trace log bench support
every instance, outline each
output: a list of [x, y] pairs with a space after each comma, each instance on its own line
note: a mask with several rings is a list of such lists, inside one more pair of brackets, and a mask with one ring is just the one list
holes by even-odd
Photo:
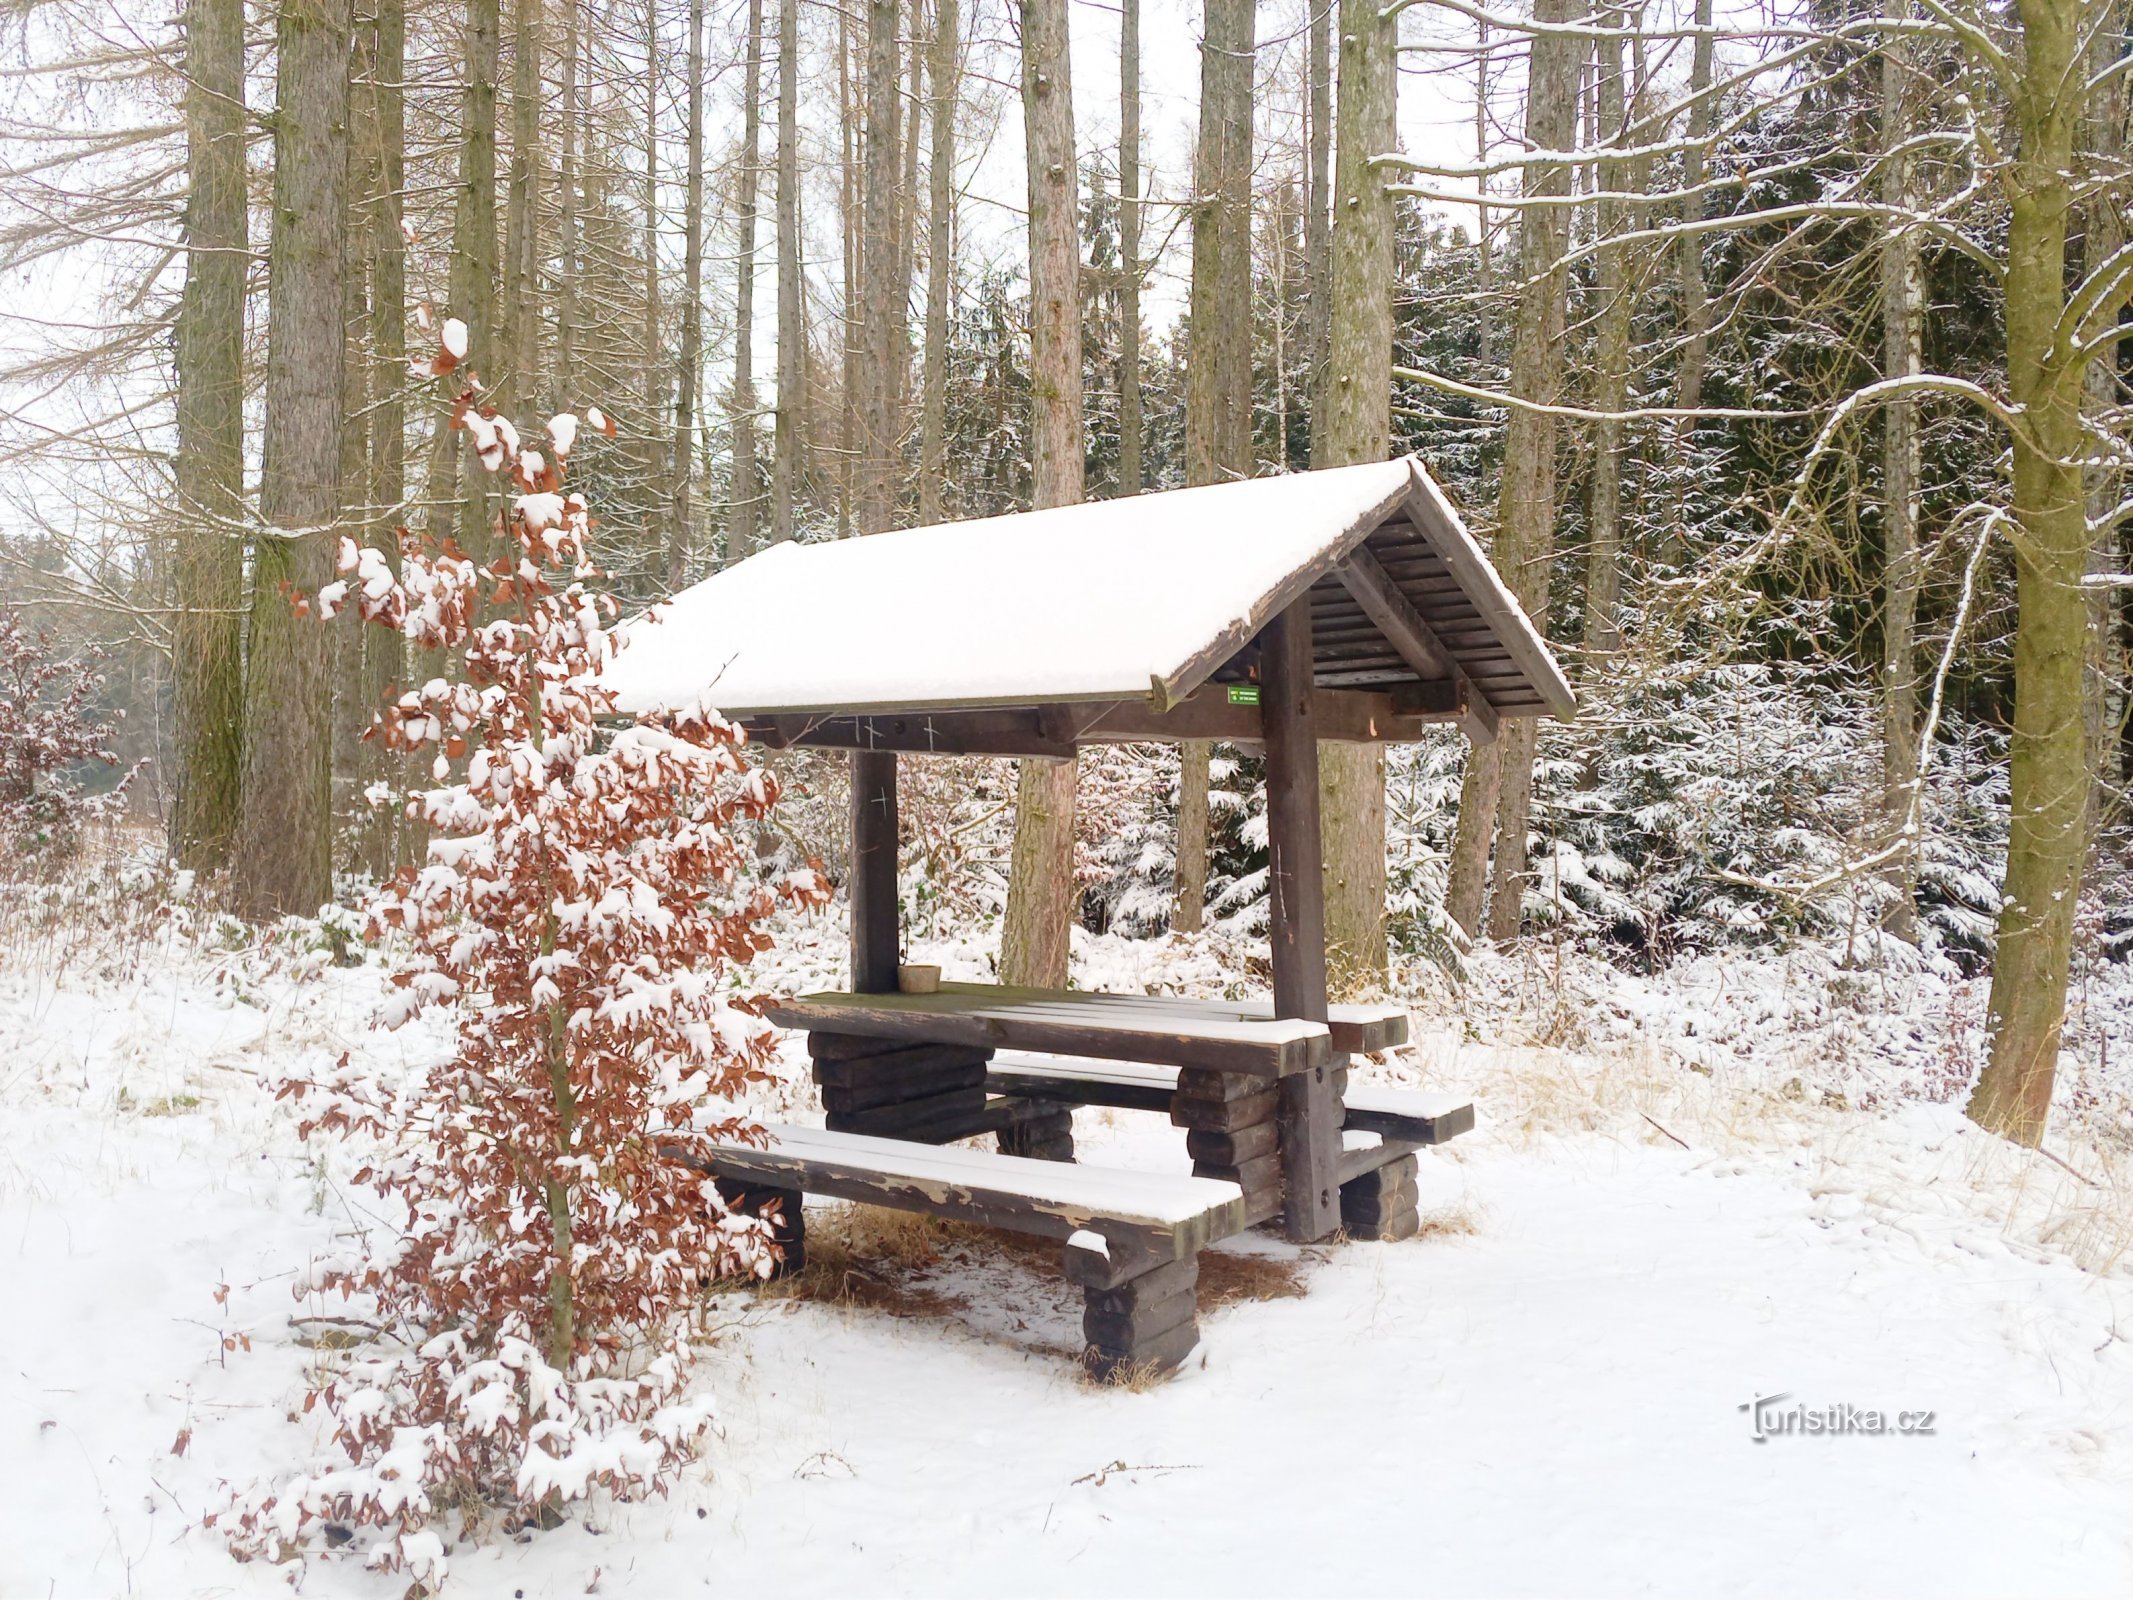
[[1244, 1192], [1247, 1217], [1255, 1224], [1280, 1215], [1284, 1206], [1278, 1113], [1280, 1098], [1278, 1081], [1195, 1069], [1180, 1070], [1170, 1112], [1172, 1124], [1186, 1130], [1187, 1148], [1194, 1160], [1193, 1175], [1235, 1182]]
[[1140, 1262], [1120, 1259], [1072, 1241], [1065, 1251], [1065, 1275], [1084, 1289], [1082, 1369], [1097, 1382], [1118, 1383], [1176, 1368], [1199, 1342], [1197, 1318], [1198, 1256], [1188, 1256], [1151, 1268]]
[[1342, 1225], [1350, 1237], [1363, 1240], [1396, 1241], [1412, 1238], [1419, 1229], [1417, 1159], [1410, 1152], [1343, 1183], [1340, 1190]]

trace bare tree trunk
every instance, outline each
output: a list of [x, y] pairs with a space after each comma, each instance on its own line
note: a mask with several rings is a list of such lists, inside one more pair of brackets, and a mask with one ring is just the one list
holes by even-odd
[[805, 334], [801, 304], [801, 251], [798, 140], [799, 0], [779, 0], [778, 172], [776, 205], [778, 361], [772, 492], [772, 540], [783, 541], [793, 538], [795, 501], [802, 452], [800, 418], [804, 385]]
[[[375, 199], [380, 180], [375, 90], [376, 29], [365, 0], [357, 0], [351, 27], [349, 117], [342, 134], [348, 153], [348, 206], [343, 259], [343, 382], [339, 423], [341, 446], [341, 522], [346, 534], [364, 545], [377, 546], [381, 512], [369, 505], [374, 373], [367, 356], [371, 320], [370, 281], [376, 266]], [[350, 608], [328, 623], [332, 856], [335, 870], [363, 870], [370, 832], [362, 798], [368, 776], [364, 734], [377, 703], [364, 695], [365, 634], [372, 632]]]
[[[486, 374], [509, 360], [497, 346], [496, 102], [500, 21], [498, 0], [467, 0], [459, 151], [448, 297], [451, 312], [467, 326], [473, 370]], [[467, 552], [486, 557], [490, 549], [493, 482], [474, 459], [470, 442], [459, 450], [460, 543]]]
[[1327, 357], [1331, 261], [1328, 205], [1331, 183], [1332, 95], [1331, 20], [1335, 0], [1307, 0], [1306, 106], [1307, 112], [1304, 233], [1306, 294], [1303, 335], [1309, 380], [1305, 401], [1314, 420], [1310, 457], [1313, 467], [1325, 464], [1314, 423], [1323, 413], [1322, 389]]
[[645, 531], [648, 557], [668, 569], [672, 544], [683, 536], [678, 530], [668, 530], [662, 539], [659, 527], [662, 509], [671, 515], [671, 502], [661, 508], [662, 491], [667, 488], [663, 426], [667, 412], [661, 279], [659, 257], [659, 156], [661, 137], [659, 91], [665, 48], [659, 28], [660, 0], [645, 0], [646, 95], [642, 195], [645, 323], [642, 336], [641, 433], [646, 490]]
[[243, 425], [243, 357], [247, 234], [244, 77], [244, 12], [242, 0], [189, 0], [185, 15], [188, 197], [185, 210], [186, 282], [177, 325], [177, 450], [174, 466], [180, 517], [175, 567], [176, 605], [172, 641], [177, 777], [172, 846], [180, 865], [200, 871], [224, 866], [238, 824], [243, 744], [242, 620], [245, 544]]
[[260, 533], [254, 567], [241, 815], [232, 865], [232, 899], [249, 918], [314, 914], [331, 896], [328, 635], [312, 617], [297, 614], [289, 595], [313, 596], [330, 574], [332, 531], [339, 509], [343, 360], [343, 262], [346, 226], [350, 0], [283, 0], [277, 25], [272, 232], [269, 247], [269, 329]]
[[563, 0], [564, 28], [561, 64], [561, 140], [559, 152], [557, 326], [555, 376], [549, 399], [554, 410], [570, 409], [581, 403], [577, 396], [577, 320], [579, 315], [578, 282], [582, 244], [579, 219], [580, 51], [582, 0]]
[[[389, 567], [399, 570], [398, 531], [406, 516], [406, 249], [402, 227], [405, 174], [405, 14], [403, 0], [372, 0], [372, 104], [375, 188], [371, 197], [370, 338], [372, 413], [370, 433], [369, 496], [372, 525]], [[405, 638], [392, 629], [363, 627], [362, 638], [361, 701], [367, 716], [407, 677]], [[374, 876], [384, 877], [406, 857], [404, 820], [395, 806], [371, 807], [363, 834], [363, 863]], [[366, 782], [390, 781], [396, 765], [378, 742], [364, 744]]]
[[839, 219], [843, 252], [841, 292], [842, 381], [840, 387], [837, 456], [837, 529], [840, 539], [853, 533], [853, 496], [858, 439], [858, 407], [865, 360], [861, 297], [863, 292], [865, 251], [871, 246], [857, 217], [862, 205], [855, 195], [854, 129], [859, 119], [852, 85], [851, 10], [840, 6], [837, 12], [840, 162], [839, 173]]
[[[1189, 486], [1251, 476], [1251, 162], [1255, 33], [1254, 0], [1204, 0], [1198, 145], [1195, 160], [1184, 477]], [[1210, 744], [1196, 740], [1182, 742], [1173, 928], [1192, 933], [1204, 924]]]
[[1145, 487], [1144, 447], [1145, 423], [1140, 371], [1142, 331], [1141, 294], [1143, 277], [1142, 248], [1140, 37], [1140, 0], [1121, 0], [1119, 185], [1121, 274], [1120, 293], [1121, 340], [1118, 373], [1120, 396], [1120, 493], [1136, 495]]
[[957, 0], [935, 0], [931, 51], [929, 112], [930, 128], [927, 278], [919, 480], [920, 523], [932, 524], [942, 520], [948, 341], [955, 209], [954, 182], [956, 118], [960, 72], [959, 20]]
[[[1709, 140], [1716, 98], [1711, 92], [1714, 65], [1713, 0], [1696, 0], [1692, 17], [1699, 32], [1693, 43], [1686, 134], [1688, 143], [1682, 158], [1683, 220], [1700, 221], [1706, 212], [1706, 197], [1699, 191], [1706, 180]], [[1673, 405], [1690, 412], [1700, 407], [1708, 357], [1709, 310], [1700, 236], [1689, 232], [1678, 241], [1678, 319], [1681, 331]], [[1672, 527], [1665, 540], [1677, 557], [1687, 549], [1686, 498], [1678, 473]], [[1676, 446], [1685, 446], [1694, 434], [1694, 420], [1683, 418], [1672, 423]]]
[[[2048, 1117], [2065, 1014], [2072, 938], [2085, 854], [2090, 782], [2082, 691], [2090, 615], [2081, 583], [2090, 549], [2082, 477], [2081, 382], [2087, 354], [2059, 332], [2067, 306], [2068, 234], [2074, 207], [2075, 135], [2087, 106], [2080, 45], [2085, 8], [2076, 0], [2016, 0], [2022, 39], [2012, 100], [2022, 142], [2003, 178], [2009, 198], [2005, 310], [2008, 395], [2024, 421], [2013, 433], [2013, 510], [2018, 523], [2014, 722], [2010, 744], [2010, 840], [1989, 1009], [1990, 1057], [1966, 1109], [1988, 1130], [2032, 1146], [2041, 1142]], [[2101, 296], [2090, 317], [2115, 316], [2125, 300], [2124, 288]]]
[[741, 559], [754, 552], [757, 543], [761, 495], [755, 417], [757, 402], [754, 378], [754, 308], [760, 156], [760, 108], [763, 43], [763, 0], [749, 0], [744, 85], [743, 134], [738, 200], [740, 237], [737, 270], [734, 376], [732, 404], [733, 463], [727, 559]]
[[[1496, 834], [1496, 864], [1489, 930], [1496, 939], [1515, 938], [1521, 923], [1535, 722], [1512, 718], [1496, 743], [1471, 756], [1462, 789], [1460, 826], [1455, 840], [1447, 905], [1454, 917], [1478, 912], [1492, 810]], [[1558, 202], [1527, 206], [1521, 211], [1518, 300], [1510, 362], [1510, 392], [1526, 400], [1553, 405], [1560, 383], [1565, 311], [1563, 265], [1571, 220], [1569, 163], [1528, 165], [1522, 186], [1525, 199]], [[1555, 419], [1514, 408], [1508, 420], [1499, 501], [1495, 559], [1527, 614], [1545, 629], [1549, 569], [1554, 554], [1558, 431]], [[1559, 34], [1539, 34], [1531, 46], [1524, 138], [1538, 150], [1568, 150], [1576, 137], [1581, 45]], [[1535, 21], [1560, 24], [1583, 19], [1583, 0], [1538, 0]]]
[[[1903, 825], [1919, 774], [1918, 694], [1914, 642], [1919, 576], [1918, 538], [1920, 454], [1916, 400], [1898, 393], [1883, 406], [1883, 811], [1891, 832]], [[1880, 254], [1882, 374], [1885, 379], [1911, 378], [1922, 370], [1922, 295], [1919, 233], [1893, 222]], [[1910, 133], [1910, 47], [1899, 29], [1910, 16], [1909, 0], [1887, 0], [1886, 13], [1893, 27], [1882, 45], [1882, 199], [1896, 212], [1909, 210], [1916, 202], [1915, 158], [1902, 148]], [[1896, 896], [1888, 921], [1889, 930], [1906, 940], [1914, 935], [1915, 856], [1908, 848], [1891, 864], [1887, 878]]]
[[[1596, 423], [1591, 485], [1586, 634], [1587, 653], [1596, 658], [1611, 654], [1620, 644], [1619, 611], [1624, 550], [1621, 534], [1621, 485], [1626, 452], [1626, 425], [1614, 416], [1604, 416]], [[1594, 404], [1601, 413], [1620, 413], [1627, 408], [1638, 271], [1626, 245], [1603, 245], [1596, 258], [1595, 284], [1599, 303], [1596, 315]], [[1641, 76], [1632, 91], [1625, 66], [1622, 36], [1595, 42], [1599, 57], [1597, 86], [1602, 137], [1617, 146], [1626, 141], [1642, 100]], [[1609, 194], [1644, 192], [1649, 167], [1648, 157], [1603, 159], [1599, 164], [1601, 198], [1597, 204], [1596, 228], [1604, 241], [1636, 223], [1628, 202], [1604, 198]], [[1630, 14], [1617, 8], [1609, 13], [1610, 26], [1626, 31], [1632, 24]]]
[[[2086, 712], [2095, 809], [2090, 829], [2100, 826], [2105, 794], [2112, 788], [2121, 744], [2118, 733], [2124, 714], [2122, 676], [2113, 673], [2115, 619], [2112, 589], [2098, 585], [2089, 591], [2091, 632]], [[2127, 10], [2123, 0], [2110, 7], [2105, 25], [2094, 29], [2088, 72], [2094, 88], [2088, 114], [2087, 144], [2101, 171], [2125, 172], [2127, 97], [2124, 75], [2110, 70], [2126, 46]], [[2119, 556], [2108, 520], [2127, 483], [2123, 465], [2099, 461], [2088, 468], [2088, 514], [2100, 531], [2091, 546], [2089, 569], [2091, 576], [2128, 570], [2113, 559]], [[2089, 196], [2083, 208], [2083, 262], [2087, 272], [2096, 273], [2127, 241], [2126, 194], [2122, 186]], [[2099, 428], [2125, 400], [2121, 376], [2125, 345], [2112, 343], [2101, 350], [2086, 372], [2086, 410]], [[2094, 333], [2104, 334], [2125, 315], [2121, 312], [2099, 324]]]
[[897, 328], [906, 315], [907, 281], [900, 276], [901, 258], [897, 245], [899, 171], [903, 150], [901, 126], [902, 85], [898, 33], [900, 0], [867, 0], [866, 109], [861, 208], [863, 239], [860, 294], [848, 298], [847, 311], [859, 347], [858, 390], [855, 400], [860, 449], [855, 499], [856, 532], [867, 535], [887, 530], [895, 521], [900, 389]]
[[[1022, 90], [1027, 158], [1033, 405], [1032, 425], [1034, 504], [1039, 508], [1076, 504], [1082, 498], [1084, 469], [1078, 188], [1069, 57], [1067, 0], [1019, 0], [1022, 29]], [[1002, 936], [1000, 974], [1005, 983], [1061, 988], [1068, 978], [1070, 930], [1076, 904], [1073, 862], [1075, 762], [1021, 761], [1016, 833]]]
[[536, 179], [539, 168], [539, 119], [541, 107], [542, 0], [516, 0], [512, 90], [512, 145], [506, 208], [505, 245], [506, 272], [501, 385], [496, 402], [506, 415], [514, 414], [522, 430], [539, 426], [538, 341], [540, 314], [538, 299], [539, 230]]
[[695, 542], [691, 499], [692, 449], [697, 396], [703, 362], [702, 343], [704, 136], [703, 84], [705, 0], [689, 0], [687, 150], [683, 306], [671, 459], [671, 517], [666, 562], [668, 586], [676, 590], [687, 581]]
[[[1490, 214], [1485, 200], [1488, 190], [1487, 178], [1477, 179], [1477, 195], [1484, 198], [1476, 204], [1477, 299], [1475, 312], [1477, 363], [1484, 370], [1492, 363], [1494, 294]], [[1490, 34], [1487, 20], [1477, 22], [1476, 85], [1474, 128], [1476, 165], [1487, 165], [1491, 143], [1489, 125], [1489, 68]]]
[[[1331, 252], [1327, 373], [1314, 432], [1327, 467], [1383, 460], [1390, 453], [1394, 262], [1394, 204], [1371, 160], [1397, 144], [1396, 22], [1373, 0], [1341, 0]], [[1329, 987], [1338, 995], [1364, 993], [1383, 986], [1386, 966], [1383, 753], [1377, 745], [1338, 743], [1321, 747], [1319, 773]]]

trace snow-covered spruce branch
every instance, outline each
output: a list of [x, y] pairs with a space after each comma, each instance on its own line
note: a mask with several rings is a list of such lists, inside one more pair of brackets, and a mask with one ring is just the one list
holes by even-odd
[[1723, 881], [1800, 904], [1840, 884], [1887, 866], [1915, 851], [1922, 836], [1922, 810], [1925, 785], [1936, 753], [1935, 739], [1944, 709], [1946, 686], [1975, 601], [1978, 575], [1994, 531], [2013, 520], [2002, 508], [1985, 508], [1966, 563], [1959, 600], [1936, 670], [1926, 713], [1920, 728], [1917, 770], [1906, 787], [1904, 815], [1888, 844], [1862, 857], [1848, 860], [1810, 880], [1792, 882], [1749, 875], [1718, 866], [1714, 874]]

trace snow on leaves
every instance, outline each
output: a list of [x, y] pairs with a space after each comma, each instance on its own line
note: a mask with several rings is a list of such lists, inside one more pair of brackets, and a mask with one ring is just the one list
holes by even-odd
[[[677, 1158], [707, 1140], [760, 1137], [731, 1107], [746, 1081], [768, 1075], [773, 1039], [730, 975], [770, 944], [762, 923], [780, 904], [820, 904], [828, 888], [811, 868], [764, 880], [732, 834], [776, 802], [777, 782], [745, 761], [742, 732], [707, 708], [605, 734], [613, 700], [599, 684], [616, 608], [589, 559], [586, 503], [562, 485], [578, 422], [566, 413], [547, 425], [552, 454], [525, 448], [509, 421], [476, 405], [471, 387], [453, 408], [486, 465], [520, 489], [501, 522], [501, 557], [484, 567], [454, 546], [403, 534], [398, 571], [377, 551], [344, 539], [322, 615], [349, 606], [425, 651], [454, 651], [461, 670], [402, 693], [380, 712], [371, 734], [393, 750], [432, 757], [438, 785], [408, 802], [433, 839], [426, 860], [385, 884], [368, 908], [368, 933], [402, 952], [383, 1026], [446, 1005], [458, 1026], [455, 1058], [410, 1083], [345, 1058], [333, 1072], [281, 1087], [302, 1109], [304, 1133], [347, 1137], [371, 1155], [355, 1177], [400, 1224], [318, 1270], [298, 1291], [361, 1298], [398, 1344], [327, 1375], [308, 1403], [324, 1407], [349, 1464], [236, 1498], [234, 1544], [246, 1551], [282, 1550], [322, 1521], [369, 1529], [369, 1559], [434, 1585], [446, 1556], [428, 1521], [448, 1504], [472, 1518], [484, 1504], [524, 1526], [599, 1488], [625, 1497], [663, 1491], [710, 1420], [705, 1402], [688, 1396], [683, 1315], [712, 1276], [768, 1273], [774, 1250], [756, 1219], [727, 1212], [710, 1182]], [[440, 350], [456, 356], [451, 322]]]
[[88, 763], [114, 764], [119, 758], [105, 746], [111, 731], [95, 714], [90, 703], [103, 681], [88, 663], [66, 663], [53, 657], [47, 642], [31, 636], [16, 613], [0, 610], [0, 847], [18, 857], [37, 857], [51, 863], [72, 854], [87, 823], [115, 808], [132, 775], [128, 773], [115, 788], [99, 796], [87, 796], [73, 779], [72, 770]]

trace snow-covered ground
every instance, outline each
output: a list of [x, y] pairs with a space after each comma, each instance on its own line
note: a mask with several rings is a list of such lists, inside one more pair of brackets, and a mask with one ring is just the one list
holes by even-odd
[[[711, 1304], [699, 1382], [717, 1399], [722, 1429], [668, 1502], [601, 1510], [545, 1535], [455, 1551], [450, 1590], [477, 1597], [726, 1593], [2111, 1594], [2133, 1593], [2133, 1215], [2107, 1113], [2057, 1153], [2083, 1176], [1979, 1136], [1936, 1084], [1957, 1032], [1916, 994], [1830, 996], [1831, 974], [1734, 955], [1637, 982], [1534, 950], [1479, 966], [1465, 995], [1417, 983], [1417, 1046], [1368, 1072], [1476, 1093], [1482, 1127], [1424, 1162], [1424, 1237], [1396, 1245], [1232, 1242], [1290, 1292], [1220, 1305], [1186, 1371], [1144, 1392], [1094, 1390], [1071, 1373], [1079, 1305], [1041, 1265], [944, 1236], [899, 1262], [900, 1299], [727, 1292]], [[200, 1522], [224, 1483], [276, 1477], [317, 1448], [300, 1405], [303, 1373], [351, 1336], [347, 1309], [291, 1295], [306, 1260], [362, 1214], [258, 1085], [262, 1071], [359, 1050], [419, 1058], [440, 1036], [369, 1032], [379, 970], [337, 966], [304, 934], [245, 949], [139, 917], [120, 898], [40, 936], [8, 924], [0, 988], [0, 1596], [401, 1595], [406, 1584], [342, 1561], [236, 1566]], [[1093, 940], [1077, 953], [1087, 984], [1215, 989], [1237, 968], [1217, 946]], [[1930, 1434], [1753, 1437], [1746, 1401], [1933, 1414]], [[1084, 1112], [1076, 1132], [1089, 1159], [1181, 1168], [1181, 1141], [1155, 1118]], [[795, 930], [762, 982], [832, 982], [840, 934], [827, 923]], [[929, 952], [975, 974], [983, 955], [954, 943]], [[818, 1240], [837, 1237], [838, 1207], [810, 1212]]]

